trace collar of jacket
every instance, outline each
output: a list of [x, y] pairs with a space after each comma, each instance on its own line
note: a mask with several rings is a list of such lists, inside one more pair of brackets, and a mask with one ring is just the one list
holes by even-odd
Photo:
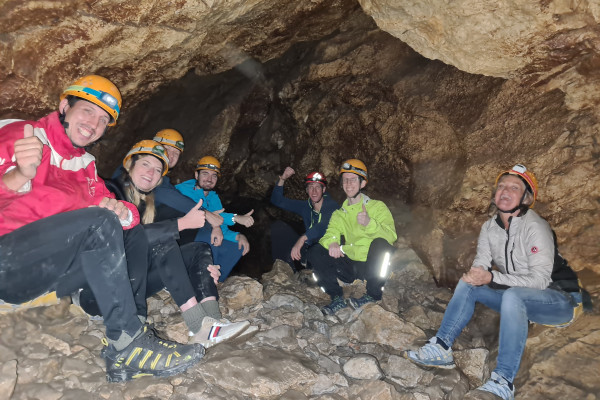
[[345, 208], [347, 207], [351, 207], [360, 204], [365, 204], [365, 206], [371, 200], [366, 194], [362, 193], [361, 192], [362, 198], [362, 202], [360, 203], [355, 204], [351, 206], [348, 205], [348, 199], [346, 199], [342, 205], [341, 209], [345, 212], [347, 213], [349, 211]]

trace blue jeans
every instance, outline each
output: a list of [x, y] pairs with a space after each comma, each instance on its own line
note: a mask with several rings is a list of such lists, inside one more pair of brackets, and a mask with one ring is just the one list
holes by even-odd
[[558, 325], [568, 322], [572, 319], [574, 310], [573, 300], [581, 301], [576, 292], [572, 296], [566, 293], [551, 289], [542, 290], [523, 287], [514, 287], [504, 290], [492, 289], [487, 286], [473, 286], [460, 280], [445, 312], [441, 326], [436, 335], [450, 347], [470, 320], [474, 311], [475, 303], [479, 302], [500, 313], [501, 318], [500, 322], [499, 349], [496, 367], [494, 371], [509, 381], [513, 382], [519, 368], [528, 333], [528, 321], [549, 325]]

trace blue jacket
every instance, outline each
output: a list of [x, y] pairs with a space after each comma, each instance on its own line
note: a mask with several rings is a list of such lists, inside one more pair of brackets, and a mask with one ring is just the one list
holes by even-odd
[[271, 196], [271, 203], [276, 206], [283, 209], [294, 213], [302, 217], [305, 227], [305, 234], [307, 237], [306, 245], [310, 245], [317, 242], [324, 235], [333, 212], [339, 208], [339, 204], [326, 194], [323, 197], [323, 203], [320, 212], [315, 211], [310, 200], [294, 200], [287, 198], [283, 195], [283, 186], [276, 185]]
[[[204, 196], [204, 190], [196, 188], [196, 179], [191, 179], [175, 186], [178, 191], [192, 200], [196, 204], [201, 198], [203, 201], [203, 207], [209, 211], [217, 211], [223, 209], [223, 207], [219, 197], [215, 191], [209, 191], [208, 195]], [[219, 214], [223, 217], [224, 221], [221, 227], [224, 239], [237, 243], [237, 238], [238, 232], [232, 231], [228, 227], [234, 225], [233, 218], [234, 214], [223, 212]]]

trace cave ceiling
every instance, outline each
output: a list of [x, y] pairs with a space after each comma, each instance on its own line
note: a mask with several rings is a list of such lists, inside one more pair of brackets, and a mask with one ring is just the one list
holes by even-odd
[[[0, 118], [38, 118], [55, 109], [61, 90], [78, 77], [95, 72], [114, 81], [123, 93], [123, 113], [116, 128], [95, 149], [101, 174], [109, 176], [128, 146], [162, 128], [173, 127], [185, 133], [187, 149], [173, 177], [177, 180], [189, 178], [190, 166], [204, 153], [212, 153], [226, 162], [222, 189], [261, 207], [278, 173], [287, 165], [294, 165], [300, 174], [319, 167], [337, 183], [336, 168], [344, 158], [364, 158], [371, 174], [370, 195], [390, 203], [400, 233], [406, 235], [439, 279], [454, 280], [472, 259], [475, 240], [489, 202], [491, 182], [500, 169], [522, 161], [537, 174], [541, 187], [538, 209], [556, 229], [562, 251], [576, 268], [600, 272], [599, 181], [600, 127], [600, 4], [596, 1], [433, 0], [425, 1], [372, 0], [237, 0], [174, 0], [136, 1], [100, 0], [42, 1], [0, 0]], [[288, 188], [290, 196], [303, 196], [300, 178]]]

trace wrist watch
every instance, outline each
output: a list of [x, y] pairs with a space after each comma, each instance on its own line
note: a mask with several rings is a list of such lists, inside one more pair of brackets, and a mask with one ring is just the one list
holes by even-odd
[[235, 218], [237, 215], [238, 214], [233, 214], [232, 217], [232, 223], [236, 224], [234, 223], [236, 223]]

